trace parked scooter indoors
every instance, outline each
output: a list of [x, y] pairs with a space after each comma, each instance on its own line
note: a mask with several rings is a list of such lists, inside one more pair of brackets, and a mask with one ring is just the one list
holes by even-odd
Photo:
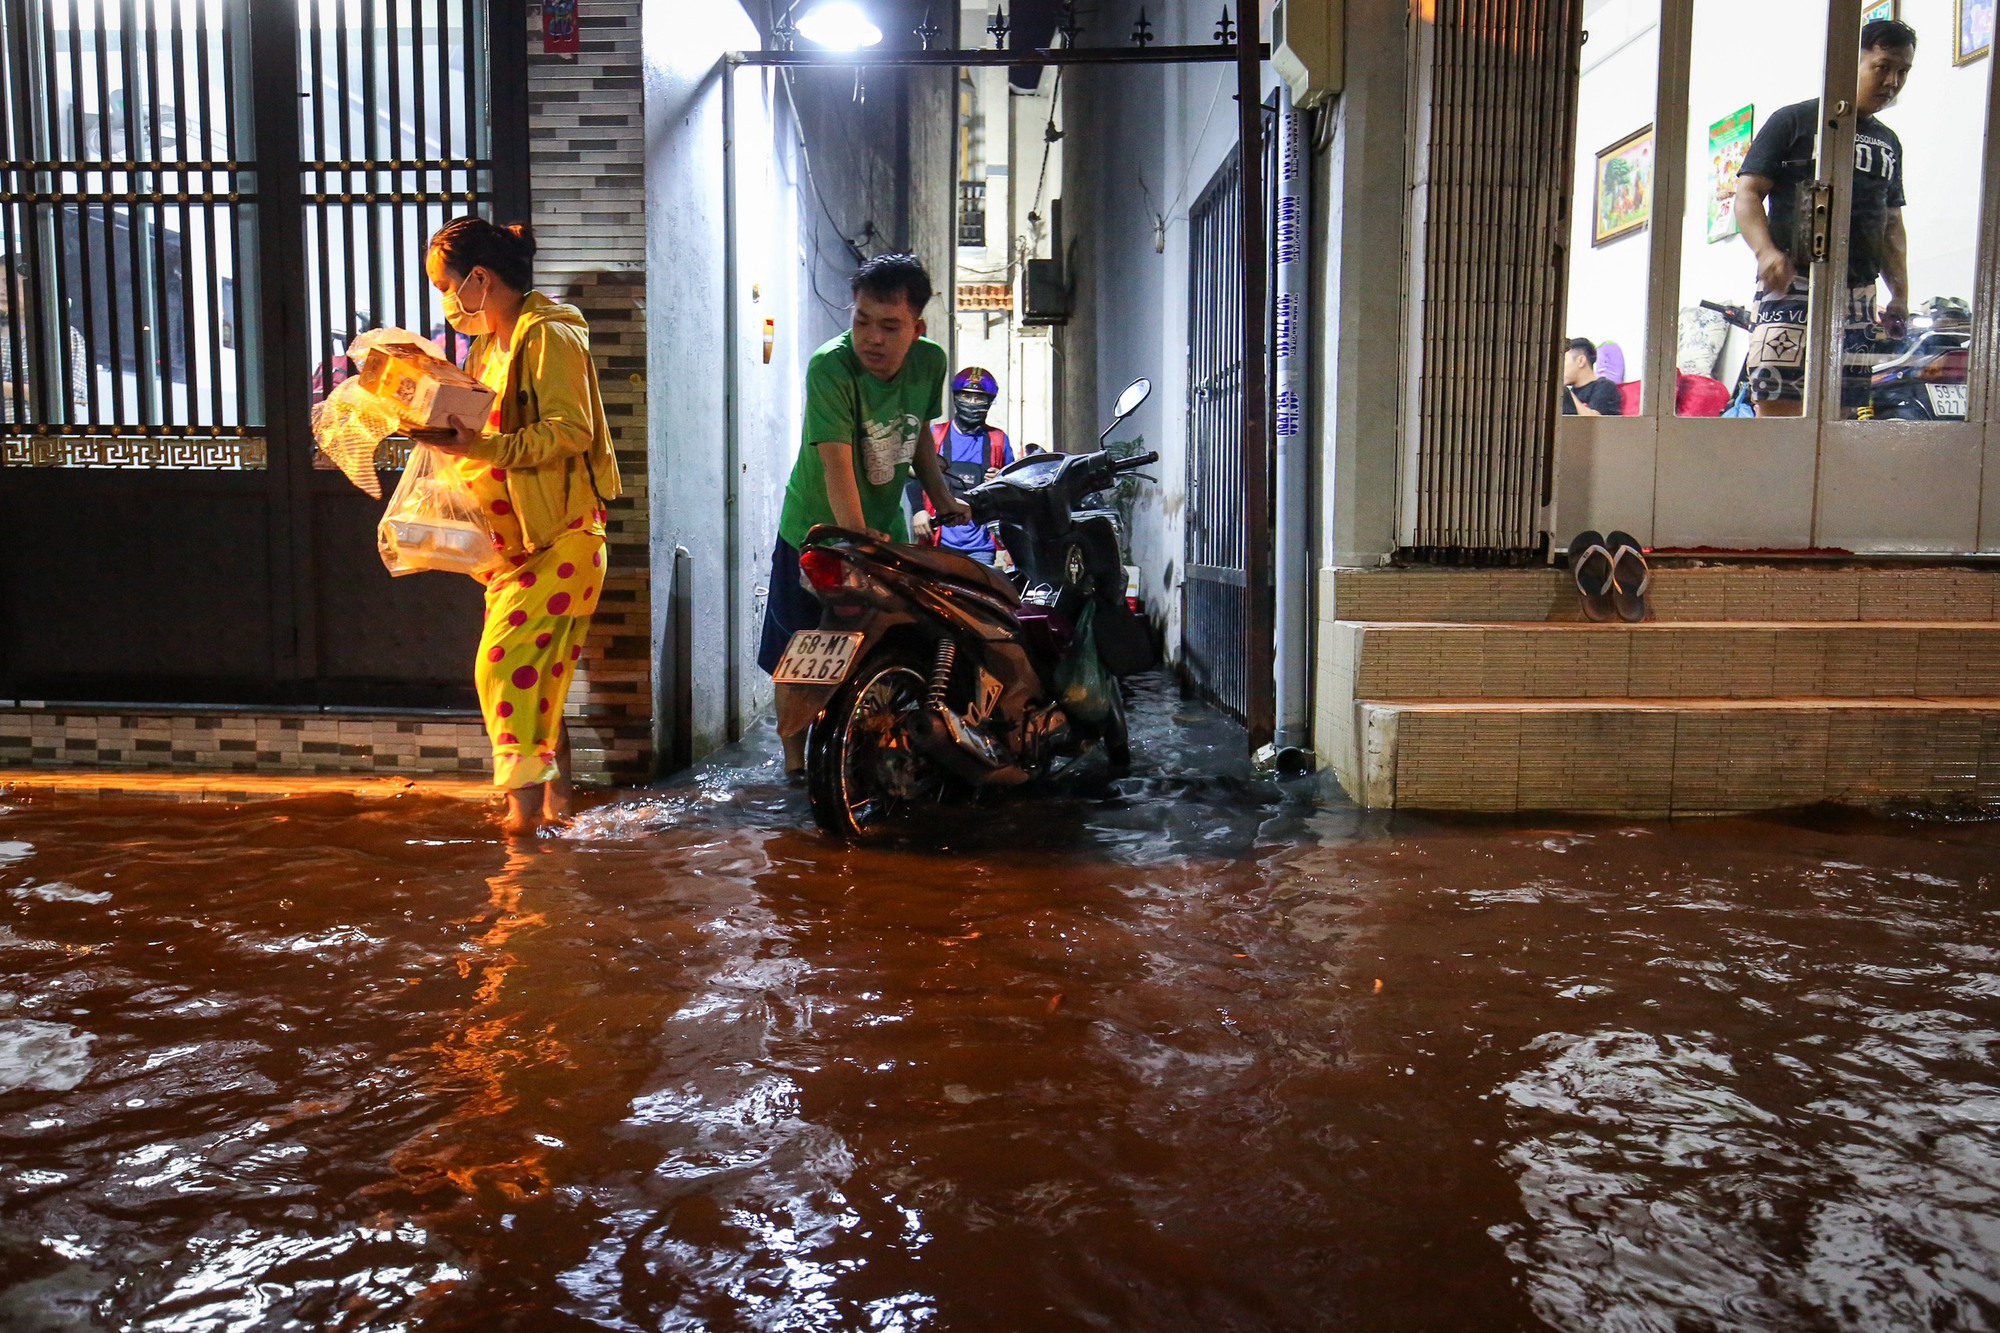
[[1152, 451], [1118, 459], [1102, 447], [1105, 436], [1144, 402], [1152, 386], [1143, 377], [1126, 388], [1093, 453], [1032, 453], [964, 495], [977, 522], [993, 522], [1016, 563], [1011, 577], [949, 550], [896, 544], [825, 525], [812, 530], [801, 549], [800, 569], [824, 608], [820, 629], [795, 633], [778, 667], [781, 734], [808, 729], [807, 787], [816, 820], [824, 830], [849, 839], [873, 836], [910, 811], [980, 787], [1016, 785], [1055, 773], [1083, 754], [1100, 750], [1116, 772], [1129, 765], [1129, 743], [1119, 678], [1155, 665], [1150, 630], [1129, 608], [1114, 516], [1092, 505], [1093, 495], [1159, 457]]
[[1970, 305], [1960, 298], [1934, 298], [1923, 303], [1911, 315], [1906, 351], [1875, 366], [1871, 376], [1870, 403], [1874, 419], [1921, 421], [1964, 421], [1968, 410], [1968, 390], [1972, 335]]

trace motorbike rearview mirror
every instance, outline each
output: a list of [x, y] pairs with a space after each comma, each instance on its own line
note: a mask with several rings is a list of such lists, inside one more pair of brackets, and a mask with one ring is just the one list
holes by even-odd
[[1140, 377], [1127, 386], [1114, 405], [1114, 419], [1100, 435], [1100, 444], [1118, 424], [1138, 409], [1150, 395], [1152, 386], [1149, 378]]

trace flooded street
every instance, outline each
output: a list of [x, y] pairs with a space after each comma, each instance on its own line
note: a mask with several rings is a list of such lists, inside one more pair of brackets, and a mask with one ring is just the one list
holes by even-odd
[[1136, 773], [1125, 781], [961, 811], [916, 844], [851, 851], [813, 833], [803, 794], [782, 785], [768, 731], [683, 784], [598, 805], [566, 834], [511, 853], [476, 808], [441, 800], [291, 800], [236, 808], [15, 797], [0, 818], [0, 1329], [1859, 1329], [2000, 1327], [2000, 825], [1825, 815], [1670, 824], [1454, 822], [1363, 814], [1316, 789], [1253, 782], [1214, 717], [1156, 690], [1136, 712]]

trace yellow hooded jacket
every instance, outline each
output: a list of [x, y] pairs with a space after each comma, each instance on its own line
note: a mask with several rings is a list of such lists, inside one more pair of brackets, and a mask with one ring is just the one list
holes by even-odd
[[[530, 553], [550, 545], [579, 518], [588, 520], [601, 498], [607, 502], [621, 495], [621, 484], [590, 346], [588, 325], [579, 309], [532, 291], [525, 298], [515, 333], [515, 349], [500, 407], [499, 433], [484, 435], [466, 455], [506, 470], [506, 488]], [[481, 364], [493, 335], [476, 338], [469, 364]]]

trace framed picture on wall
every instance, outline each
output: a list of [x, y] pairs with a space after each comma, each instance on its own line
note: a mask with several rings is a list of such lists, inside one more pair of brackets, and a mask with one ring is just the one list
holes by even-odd
[[1646, 227], [1650, 219], [1653, 160], [1654, 126], [1648, 125], [1596, 154], [1592, 246], [1599, 246]]
[[1739, 235], [1734, 208], [1736, 181], [1754, 136], [1754, 105], [1746, 107], [1710, 125], [1708, 138], [1710, 161], [1710, 208], [1706, 238], [1712, 243]]
[[1954, 51], [1954, 65], [1964, 65], [1988, 55], [1992, 46], [1995, 24], [1995, 0], [1955, 0]]
[[1900, 18], [1899, 9], [1899, 0], [1875, 0], [1864, 5], [1861, 18], [1864, 25], [1869, 22], [1880, 20], [1896, 20]]

